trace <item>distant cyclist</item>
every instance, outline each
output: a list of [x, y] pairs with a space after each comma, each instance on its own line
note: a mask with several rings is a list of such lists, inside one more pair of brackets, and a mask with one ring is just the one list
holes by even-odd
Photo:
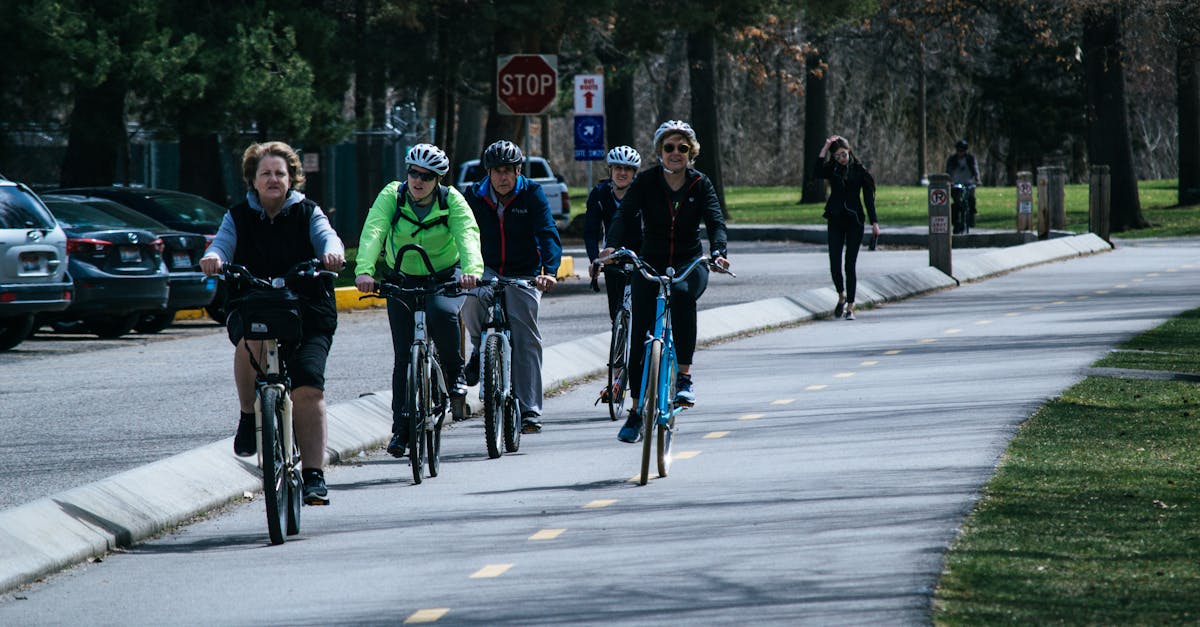
[[[600, 249], [604, 248], [607, 234], [620, 202], [625, 196], [641, 165], [641, 156], [634, 148], [627, 146], [616, 146], [606, 154], [610, 177], [599, 182], [591, 191], [587, 199], [583, 235], [585, 245], [589, 259], [589, 271], [592, 278], [596, 278], [597, 268], [590, 264], [597, 259]], [[610, 320], [614, 320], [623, 298], [625, 283], [624, 275], [615, 266], [604, 267], [605, 280]], [[636, 245], [628, 248], [636, 251]]]
[[955, 152], [947, 158], [945, 170], [950, 177], [952, 185], [962, 185], [967, 202], [967, 214], [960, 219], [955, 220], [954, 233], [960, 233], [974, 227], [977, 212], [974, 188], [980, 184], [980, 175], [977, 161], [974, 155], [968, 151], [970, 145], [966, 139], [959, 139], [955, 145]]
[[[421, 287], [429, 281], [428, 269], [417, 253], [407, 253], [398, 269], [394, 267], [396, 252], [406, 244], [417, 244], [427, 252], [436, 272], [433, 279], [439, 283], [457, 279], [463, 289], [474, 288], [483, 271], [478, 228], [472, 211], [458, 189], [439, 184], [450, 168], [449, 159], [441, 149], [431, 144], [416, 144], [406, 154], [406, 181], [392, 181], [379, 193], [365, 220], [358, 249], [355, 284], [360, 291], [369, 293], [376, 289], [376, 263], [381, 257], [390, 275], [399, 270], [405, 275], [404, 287]], [[408, 417], [403, 414], [407, 396], [407, 371], [414, 331], [411, 309], [417, 299], [411, 296], [405, 303], [389, 299], [387, 304], [394, 354], [392, 386], [393, 435], [386, 450], [395, 457], [404, 457], [408, 443]], [[467, 392], [459, 326], [459, 312], [466, 297], [435, 294], [424, 300], [429, 334], [434, 341], [451, 397], [464, 397]]]
[[[693, 128], [687, 122], [672, 120], [660, 125], [654, 135], [654, 145], [660, 164], [640, 173], [630, 186], [610, 227], [603, 256], [610, 254], [616, 248], [640, 245], [642, 258], [662, 275], [668, 267], [681, 268], [704, 253], [699, 226], [706, 226], [710, 255], [718, 265], [728, 268], [726, 227], [717, 194], [711, 180], [691, 166], [701, 149]], [[676, 383], [676, 402], [692, 404], [695, 400], [691, 371], [697, 337], [697, 301], [707, 287], [708, 269], [701, 265], [681, 284], [674, 287], [671, 299], [671, 315], [679, 370]], [[630, 357], [629, 377], [632, 409], [617, 438], [624, 442], [637, 442], [642, 436], [642, 419], [637, 411], [644, 357], [642, 341], [653, 328], [658, 285], [635, 275], [632, 290], [632, 334], [634, 345]]]
[[[547, 199], [540, 185], [522, 175], [523, 153], [513, 142], [501, 140], [488, 146], [482, 156], [482, 164], [488, 175], [469, 189], [465, 195], [479, 225], [485, 280], [496, 276], [529, 280], [537, 289], [513, 286], [506, 289], [507, 312], [512, 334], [512, 385], [521, 409], [523, 433], [536, 433], [542, 430], [542, 341], [538, 327], [538, 311], [542, 293], [554, 288], [561, 257], [561, 242]], [[493, 294], [489, 287], [480, 287], [468, 297], [461, 313], [466, 329], [476, 347], [466, 372], [473, 385], [478, 375], [479, 339]]]
[[[327, 270], [339, 271], [344, 264], [344, 246], [319, 206], [298, 190], [305, 180], [299, 156], [286, 142], [268, 142], [249, 146], [243, 154], [242, 173], [249, 190], [244, 201], [231, 208], [225, 215], [216, 236], [199, 265], [207, 275], [217, 274], [228, 261], [246, 267], [253, 275], [280, 279], [296, 264], [318, 257]], [[325, 367], [338, 319], [332, 279], [324, 278], [310, 281], [297, 281], [293, 288], [302, 301], [303, 329], [301, 341], [283, 357], [292, 381], [293, 416], [303, 467], [303, 500], [308, 505], [326, 505], [329, 501], [323, 471], [326, 449], [326, 411], [324, 395]], [[248, 343], [253, 348], [261, 342], [244, 340], [239, 316], [234, 308], [227, 323], [229, 338], [235, 344], [234, 375], [241, 413], [234, 441], [235, 454], [245, 457], [254, 455], [257, 449], [255, 426], [256, 373], [249, 360]], [[230, 285], [229, 302], [239, 298], [238, 286]]]

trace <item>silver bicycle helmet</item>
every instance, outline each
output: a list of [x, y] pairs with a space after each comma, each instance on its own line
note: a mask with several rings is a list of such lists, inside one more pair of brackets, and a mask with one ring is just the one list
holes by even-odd
[[522, 163], [524, 159], [524, 155], [518, 146], [512, 142], [505, 140], [500, 140], [488, 146], [484, 152], [482, 161], [485, 169], [490, 169], [504, 165], [518, 165]]
[[607, 154], [607, 161], [608, 165], [622, 165], [632, 167], [636, 169], [640, 168], [641, 164], [641, 158], [639, 153], [633, 147], [623, 145], [612, 148]]
[[686, 122], [679, 120], [670, 120], [661, 124], [654, 134], [653, 144], [657, 147], [661, 138], [666, 134], [670, 132], [679, 132], [684, 134], [693, 142], [697, 141], [695, 133], [692, 127]]
[[432, 171], [441, 176], [447, 175], [450, 167], [450, 162], [444, 151], [433, 144], [416, 144], [408, 151], [405, 161], [407, 165], [415, 165]]

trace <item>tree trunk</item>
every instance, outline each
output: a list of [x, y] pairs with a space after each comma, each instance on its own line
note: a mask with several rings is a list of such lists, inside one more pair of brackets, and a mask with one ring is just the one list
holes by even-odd
[[201, 196], [223, 206], [229, 206], [231, 199], [225, 184], [221, 160], [221, 144], [217, 134], [210, 132], [181, 132], [179, 143], [180, 157], [179, 172], [180, 190]]
[[64, 186], [107, 186], [116, 182], [118, 164], [125, 163], [129, 151], [125, 130], [125, 100], [128, 89], [123, 82], [107, 81], [97, 86], [76, 88], [73, 108], [70, 116], [68, 145], [60, 173], [60, 184]]
[[703, 148], [694, 166], [709, 177], [713, 183], [724, 214], [728, 217], [723, 188], [720, 157], [721, 153], [718, 108], [715, 33], [711, 26], [689, 33], [687, 40], [692, 117], [691, 123]]
[[1200, 45], [1185, 45], [1178, 46], [1177, 55], [1177, 73], [1178, 157], [1178, 205], [1182, 206], [1200, 204]]
[[799, 203], [824, 203], [826, 199], [826, 180], [813, 177], [815, 161], [828, 135], [827, 67], [823, 58], [823, 42], [813, 41], [813, 51], [805, 57], [806, 72], [805, 97], [805, 121], [804, 119], [802, 192]]
[[1120, 18], [1115, 9], [1093, 6], [1084, 11], [1082, 44], [1084, 75], [1086, 84], [1089, 162], [1093, 165], [1109, 165], [1111, 169], [1111, 230], [1117, 232], [1149, 226], [1141, 213], [1128, 124], [1123, 69]]
[[[524, 127], [524, 116], [508, 115], [501, 115], [497, 106], [498, 98], [498, 87], [496, 79], [496, 72], [493, 68], [492, 72], [490, 97], [488, 103], [488, 116], [485, 129], [484, 146], [503, 139], [511, 141], [523, 147]], [[512, 29], [497, 27], [493, 34], [493, 53], [491, 57], [493, 64], [498, 56], [502, 54], [513, 54], [520, 51]]]
[[666, 50], [663, 63], [664, 67], [662, 80], [654, 81], [657, 88], [655, 100], [658, 118], [649, 128], [655, 128], [664, 121], [686, 117], [679, 111], [680, 105], [680, 96], [685, 90], [683, 78], [688, 76], [688, 72], [683, 71], [688, 63], [687, 46], [682, 40], [682, 36], [672, 36], [664, 43]]
[[605, 77], [605, 121], [608, 146], [626, 145], [636, 147], [634, 114], [635, 110], [634, 72], [632, 68], [623, 67]]
[[[449, 154], [455, 168], [464, 161], [481, 157], [481, 153], [484, 147], [483, 141], [484, 117], [487, 109], [479, 101], [469, 98], [462, 98], [460, 102], [457, 130], [454, 142], [454, 152]], [[455, 181], [459, 173], [454, 170]]]
[[919, 45], [918, 61], [919, 65], [918, 84], [918, 117], [917, 166], [916, 185], [926, 179], [927, 171], [927, 84], [926, 51], [923, 41]]

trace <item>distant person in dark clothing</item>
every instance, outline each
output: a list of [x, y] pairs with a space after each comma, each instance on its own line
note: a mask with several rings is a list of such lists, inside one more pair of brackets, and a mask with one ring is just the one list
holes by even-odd
[[968, 151], [969, 145], [966, 139], [960, 139], [955, 146], [955, 153], [950, 155], [947, 159], [945, 169], [946, 173], [950, 176], [955, 196], [955, 206], [960, 205], [965, 196], [967, 204], [965, 213], [961, 209], [955, 212], [954, 219], [954, 233], [962, 233], [975, 226], [976, 206], [975, 189], [980, 183], [980, 175], [977, 161], [974, 155]]
[[[833, 315], [853, 321], [856, 286], [856, 262], [868, 218], [872, 228], [872, 236], [877, 237], [880, 231], [875, 208], [875, 181], [851, 150], [848, 141], [836, 134], [827, 139], [818, 156], [814, 177], [830, 180], [830, 195], [823, 213], [828, 225], [828, 240], [831, 275], [839, 297]], [[844, 248], [845, 254], [843, 275], [842, 253]]]

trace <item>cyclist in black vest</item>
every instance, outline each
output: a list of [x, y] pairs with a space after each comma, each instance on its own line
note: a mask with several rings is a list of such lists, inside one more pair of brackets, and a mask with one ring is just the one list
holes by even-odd
[[[285, 142], [268, 142], [249, 146], [242, 157], [242, 174], [249, 189], [245, 200], [228, 210], [216, 236], [199, 265], [208, 276], [219, 273], [225, 262], [240, 264], [259, 277], [283, 277], [294, 265], [318, 257], [328, 270], [339, 271], [345, 263], [344, 246], [321, 209], [298, 190], [305, 181], [299, 155]], [[311, 281], [298, 281], [292, 289], [301, 297], [303, 313], [303, 337], [293, 351], [284, 356], [292, 382], [293, 417], [303, 466], [305, 504], [326, 506], [329, 502], [323, 471], [326, 442], [326, 413], [324, 395], [324, 370], [338, 320], [332, 280], [325, 278]], [[235, 344], [234, 375], [241, 413], [234, 441], [236, 455], [253, 456], [257, 448], [254, 411], [255, 376], [236, 311], [226, 321], [230, 340]], [[240, 296], [233, 288], [228, 295], [230, 302]]]

